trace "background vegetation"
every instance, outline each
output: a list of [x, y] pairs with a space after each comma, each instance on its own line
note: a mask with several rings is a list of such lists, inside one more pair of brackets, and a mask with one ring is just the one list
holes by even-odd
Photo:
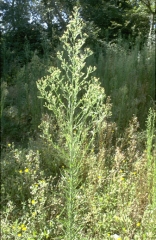
[[[155, 105], [155, 31], [154, 1], [61, 1], [1, 1], [1, 24], [1, 125], [1, 193], [2, 239], [88, 239], [111, 239], [126, 240], [155, 239], [156, 231], [156, 153], [155, 120], [156, 116]], [[80, 8], [73, 8], [76, 4]]]

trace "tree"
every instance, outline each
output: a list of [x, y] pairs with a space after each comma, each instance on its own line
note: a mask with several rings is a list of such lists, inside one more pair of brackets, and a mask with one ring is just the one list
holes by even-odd
[[12, 30], [14, 31], [26, 25], [30, 20], [30, 13], [29, 9], [30, 5], [29, 4], [29, 0], [23, 0], [25, 1], [18, 0], [14, 0], [10, 1], [6, 0], [3, 2], [1, 2], [0, 6], [2, 13], [2, 20], [3, 26], [2, 30], [6, 31], [10, 31]]

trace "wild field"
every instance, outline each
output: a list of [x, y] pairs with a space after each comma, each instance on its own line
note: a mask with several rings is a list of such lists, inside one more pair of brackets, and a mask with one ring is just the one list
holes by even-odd
[[76, 8], [73, 16], [64, 35], [60, 38], [61, 43], [56, 56], [52, 58], [46, 56], [42, 60], [35, 52], [31, 60], [15, 73], [10, 86], [7, 85], [7, 73], [2, 80], [1, 89], [2, 94], [1, 101], [2, 136], [1, 171], [1, 240], [47, 240], [107, 240], [111, 239], [124, 240], [156, 240], [156, 131], [155, 127], [156, 121], [156, 112], [154, 102], [155, 88], [155, 58], [153, 49], [145, 45], [141, 49], [136, 45], [130, 49], [126, 46], [118, 43], [110, 44], [103, 42], [97, 46], [97, 54], [84, 46], [87, 36], [83, 30], [85, 26]]

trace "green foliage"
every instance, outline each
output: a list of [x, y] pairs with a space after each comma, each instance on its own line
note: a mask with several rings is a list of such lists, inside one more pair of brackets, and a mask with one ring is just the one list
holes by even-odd
[[[116, 40], [120, 34], [126, 39], [130, 38], [133, 44], [140, 35], [143, 43], [147, 39], [150, 28], [149, 23], [149, 15], [146, 11], [142, 11], [142, 9], [138, 3], [130, 1], [104, 1], [100, 0], [95, 2], [96, 1], [89, 1], [80, 1], [82, 9], [82, 15], [85, 20], [93, 21], [96, 27], [100, 29], [98, 37], [103, 40], [116, 41]], [[91, 30], [94, 31], [94, 29]]]
[[[123, 139], [120, 138], [116, 139], [116, 146], [112, 144], [114, 139], [110, 140], [110, 135], [113, 130], [108, 128], [103, 131], [108, 134], [106, 141], [108, 145], [104, 145], [104, 134], [100, 139], [101, 143], [100, 153], [96, 154], [92, 151], [86, 155], [82, 161], [82, 165], [76, 166], [74, 176], [78, 176], [76, 172], [81, 169], [81, 175], [79, 179], [84, 179], [81, 183], [74, 192], [75, 193], [73, 218], [76, 225], [73, 229], [76, 235], [76, 239], [111, 239], [116, 236], [121, 239], [140, 239], [141, 237], [152, 240], [155, 236], [155, 213], [154, 206], [151, 205], [151, 190], [149, 187], [149, 177], [152, 179], [151, 175], [151, 168], [147, 168], [148, 161], [145, 143], [149, 141], [150, 136], [144, 137], [144, 131], [141, 135], [138, 131], [138, 123], [136, 117], [130, 123], [126, 131]], [[1, 222], [2, 230], [2, 239], [21, 239], [25, 240], [30, 239], [69, 239], [65, 230], [69, 223], [67, 223], [68, 218], [66, 212], [67, 203], [69, 195], [66, 191], [71, 185], [70, 181], [66, 183], [67, 178], [69, 181], [69, 169], [62, 165], [60, 166], [61, 174], [58, 179], [57, 175], [51, 176], [47, 168], [54, 163], [49, 157], [49, 166], [44, 163], [41, 152], [41, 147], [45, 143], [40, 139], [37, 141], [32, 141], [27, 149], [21, 148], [17, 148], [12, 144], [8, 144], [1, 157], [2, 179], [1, 184], [2, 218]], [[45, 142], [46, 151], [50, 153], [52, 147]], [[151, 115], [149, 115], [148, 126], [152, 126]], [[107, 167], [107, 159], [112, 162], [112, 167]], [[150, 157], [155, 156], [153, 147], [150, 152]], [[75, 177], [72, 184], [77, 183]]]
[[[84, 47], [88, 36], [84, 33], [87, 28], [79, 14], [79, 10], [75, 8], [74, 17], [70, 21], [65, 33], [61, 39], [57, 61], [49, 61], [48, 50], [42, 59], [35, 53], [32, 59], [13, 75], [12, 86], [8, 85], [10, 81], [7, 74], [1, 85], [2, 92], [1, 107], [4, 136], [1, 157], [1, 227], [1, 240], [12, 239], [18, 240], [73, 239], [87, 240], [116, 239], [120, 240], [141, 239], [154, 240], [156, 234], [155, 221], [156, 217], [155, 206], [155, 137], [155, 111], [152, 107], [153, 87], [154, 77], [153, 64], [154, 54], [146, 47], [139, 53], [137, 48], [128, 51], [119, 44], [112, 45], [102, 42], [99, 51], [99, 46], [95, 46], [100, 53], [93, 56], [91, 51]], [[141, 129], [136, 114], [144, 122], [149, 106], [151, 107], [147, 119], [146, 130]], [[29, 140], [27, 146], [20, 146], [23, 138]], [[106, 97], [106, 93], [112, 96], [113, 107], [110, 103], [110, 98]], [[33, 118], [27, 122], [29, 114]], [[100, 86], [100, 82], [105, 87], [106, 91]], [[146, 102], [148, 94], [151, 100]], [[17, 140], [15, 144], [11, 143], [13, 139]], [[35, 129], [33, 137], [30, 132]], [[41, 98], [37, 100], [37, 94]], [[136, 104], [136, 98], [140, 105]], [[149, 85], [151, 78], [153, 82]]]
[[2, 80], [4, 79], [7, 81], [2, 81], [1, 89], [2, 93], [1, 98], [1, 106], [2, 116], [1, 114], [2, 128], [3, 130], [2, 135], [5, 140], [10, 141], [22, 142], [27, 141], [28, 137], [37, 129], [40, 122], [43, 107], [41, 101], [37, 97], [38, 91], [36, 85], [36, 81], [40, 78], [47, 73], [47, 69], [51, 61], [48, 58], [40, 59], [36, 52], [34, 54], [30, 63], [28, 63], [20, 69], [17, 73], [11, 80], [7, 77], [3, 77]]
[[129, 50], [127, 46], [121, 43], [115, 44], [107, 44], [104, 42], [102, 47], [96, 51], [100, 54], [98, 54], [98, 60], [96, 61], [95, 57], [90, 59], [90, 63], [96, 65], [97, 69], [95, 76], [99, 78], [102, 85], [106, 90], [106, 94], [111, 96], [112, 105], [113, 105], [112, 111], [113, 119], [118, 125], [122, 129], [126, 126], [134, 114], [138, 117], [141, 128], [145, 126], [145, 121], [147, 117], [149, 108], [154, 105], [154, 101], [155, 94], [154, 90], [155, 80], [155, 61], [154, 46], [150, 49], [146, 46], [140, 51], [138, 46], [136, 45], [133, 49]]
[[[65, 182], [65, 192], [67, 203], [66, 202], [67, 220], [65, 229], [66, 235], [65, 239], [76, 239], [77, 232], [79, 228], [74, 219], [75, 204], [77, 193], [77, 188], [82, 180], [79, 178], [81, 171], [81, 166], [88, 151], [94, 151], [95, 139], [100, 127], [104, 124], [107, 117], [109, 117], [110, 106], [104, 103], [105, 99], [104, 89], [99, 86], [98, 79], [91, 77], [89, 82], [88, 77], [94, 70], [94, 68], [88, 66], [86, 75], [83, 71], [86, 58], [92, 53], [87, 49], [81, 50], [86, 40], [86, 35], [82, 33], [83, 23], [76, 8], [74, 15], [74, 19], [70, 21], [69, 25], [67, 26], [67, 30], [61, 38], [63, 52], [58, 52], [57, 56], [61, 63], [61, 69], [56, 68], [49, 68], [50, 75], [37, 82], [38, 89], [40, 90], [41, 98], [45, 99], [45, 105], [52, 113], [58, 129], [57, 135], [61, 135], [58, 142], [49, 131], [49, 127], [47, 122], [42, 122], [43, 135], [47, 142], [51, 144], [53, 149], [57, 150], [61, 154], [64, 159], [64, 163], [67, 169], [64, 174]], [[64, 59], [64, 51], [68, 57], [68, 59]], [[64, 72], [61, 76], [61, 70]]]
[[148, 175], [148, 180], [149, 188], [152, 189], [150, 199], [150, 200], [152, 203], [154, 209], [156, 205], [156, 161], [155, 156], [152, 155], [152, 148], [154, 148], [154, 142], [153, 144], [155, 138], [156, 138], [155, 134], [156, 118], [156, 113], [154, 110], [150, 109], [147, 121], [147, 139], [146, 148], [148, 163], [147, 161]]
[[[15, 148], [13, 144], [8, 144], [6, 150], [5, 155], [6, 156], [2, 155], [2, 159], [1, 166], [3, 169], [1, 186], [2, 205], [2, 222], [3, 228], [2, 235], [2, 239], [19, 239], [20, 236], [22, 240], [23, 239], [44, 239], [49, 235], [53, 228], [54, 220], [46, 220], [50, 212], [46, 213], [46, 204], [53, 206], [55, 212], [55, 204], [59, 206], [60, 202], [54, 202], [55, 195], [51, 205], [49, 197], [53, 191], [52, 186], [53, 179], [50, 177], [46, 177], [42, 168], [39, 151], [31, 149], [19, 149]], [[5, 211], [6, 215], [4, 213]]]

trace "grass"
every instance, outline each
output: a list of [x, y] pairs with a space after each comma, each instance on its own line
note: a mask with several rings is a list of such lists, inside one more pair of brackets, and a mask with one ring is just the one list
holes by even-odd
[[[36, 55], [27, 66], [19, 71], [12, 92], [20, 89], [24, 95], [23, 105], [18, 104], [17, 98], [11, 98], [10, 89], [3, 83], [2, 120], [13, 121], [25, 129], [28, 124], [23, 125], [21, 114], [23, 109], [27, 109], [32, 118], [29, 131], [36, 130], [35, 136], [31, 134], [27, 135], [29, 139], [26, 146], [20, 146], [12, 141], [14, 134], [9, 138], [5, 139], [1, 159], [1, 220], [2, 231], [0, 239], [21, 239], [26, 240], [63, 239], [72, 240], [76, 239], [87, 240], [115, 239], [122, 240], [154, 240], [156, 233], [155, 221], [156, 217], [156, 211], [155, 206], [156, 202], [155, 175], [156, 171], [155, 152], [156, 133], [155, 128], [155, 118], [156, 114], [151, 100], [147, 101], [147, 107], [144, 103], [144, 98], [148, 100], [147, 96], [152, 96], [152, 85], [148, 84], [148, 74], [144, 76], [144, 64], [146, 64], [149, 74], [153, 70], [151, 64], [143, 61], [144, 57], [142, 52], [140, 63], [137, 67], [137, 73], [134, 68], [136, 61], [136, 49], [130, 52], [128, 58], [129, 60], [124, 70], [123, 65], [126, 57], [125, 53], [113, 47], [108, 48], [107, 59], [101, 54], [97, 62], [97, 69], [86, 64], [87, 56], [92, 63], [91, 51], [87, 49], [81, 50], [87, 36], [82, 31], [84, 24], [79, 17], [78, 10], [75, 9], [74, 16], [71, 20], [65, 33], [61, 39], [62, 43], [60, 47], [64, 52], [58, 52], [58, 68], [55, 62], [47, 74], [43, 63]], [[140, 127], [140, 122], [137, 117], [138, 113], [142, 116], [142, 126], [146, 116], [145, 128]], [[22, 88], [22, 81], [24, 75], [27, 86]], [[134, 75], [134, 84], [129, 83]], [[106, 85], [106, 92], [100, 84]], [[16, 95], [21, 99], [21, 92]], [[12, 112], [8, 109], [13, 105]], [[143, 116], [141, 110], [146, 110]], [[139, 103], [135, 104], [135, 97]], [[23, 120], [27, 120], [27, 116], [24, 116]], [[6, 137], [6, 130], [4, 126], [4, 133]], [[43, 109], [44, 104], [48, 110]], [[42, 70], [37, 72], [37, 68]], [[111, 95], [111, 99], [106, 94]], [[37, 79], [37, 88], [35, 84]]]

